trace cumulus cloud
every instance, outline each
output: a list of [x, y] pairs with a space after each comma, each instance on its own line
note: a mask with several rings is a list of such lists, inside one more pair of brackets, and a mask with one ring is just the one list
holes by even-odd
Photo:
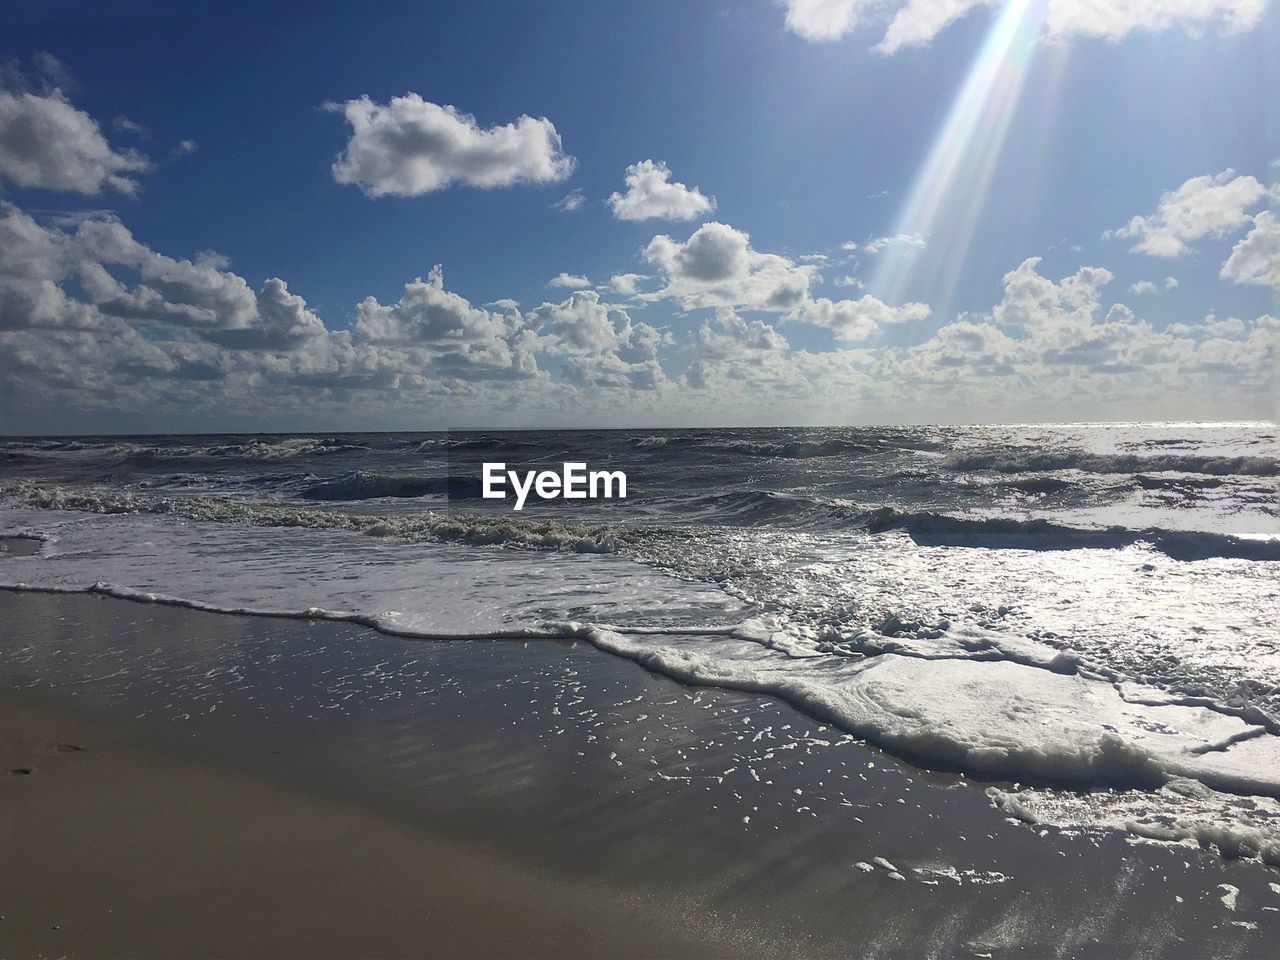
[[1057, 336], [1064, 331], [1077, 330], [1091, 324], [1101, 299], [1101, 289], [1113, 279], [1111, 272], [1101, 267], [1086, 266], [1055, 284], [1036, 270], [1041, 258], [1033, 257], [1025, 260], [1014, 270], [1004, 274], [1004, 297], [992, 312], [993, 319], [1002, 326], [1030, 335]]
[[942, 327], [933, 337], [906, 350], [895, 373], [907, 384], [937, 386], [948, 377], [958, 393], [972, 391], [966, 402], [985, 390], [996, 404], [1002, 388], [1018, 395], [1057, 396], [1074, 409], [1082, 401], [1132, 403], [1143, 397], [1155, 412], [1175, 398], [1165, 390], [1168, 383], [1178, 383], [1178, 396], [1232, 393], [1238, 405], [1254, 391], [1268, 391], [1280, 350], [1280, 324], [1267, 315], [1250, 322], [1235, 317], [1221, 320], [1211, 316], [1200, 324], [1174, 324], [1163, 330], [1155, 329], [1124, 304], [1114, 303], [1103, 312], [1102, 288], [1112, 279], [1109, 270], [1087, 266], [1056, 282], [1039, 274], [1037, 258], [1030, 258], [1004, 276], [1004, 295], [988, 316], [964, 316]]
[[858, 299], [833, 301], [826, 298], [805, 301], [794, 314], [796, 319], [831, 329], [837, 340], [853, 342], [866, 339], [886, 324], [896, 324], [928, 318], [931, 311], [927, 304], [919, 303], [908, 303], [898, 307], [892, 306], [870, 295], [865, 295]]
[[601, 301], [599, 293], [593, 290], [577, 290], [561, 303], [545, 303], [528, 314], [527, 322], [545, 341], [547, 349], [564, 357], [564, 369], [570, 380], [581, 385], [599, 387], [653, 389], [666, 380], [658, 359], [658, 349], [663, 341], [662, 335], [650, 324], [633, 321], [624, 309]]
[[961, 319], [942, 327], [932, 338], [910, 351], [910, 358], [916, 371], [968, 369], [989, 374], [997, 370], [1011, 371], [1023, 352], [1023, 348], [1005, 332], [991, 323]]
[[787, 340], [775, 328], [761, 320], [746, 320], [730, 307], [721, 307], [716, 310], [714, 324], [706, 321], [694, 337], [695, 354], [701, 360], [730, 360], [758, 354], [779, 352], [787, 349]]
[[[511, 299], [479, 307], [446, 287], [441, 269], [406, 285], [393, 303], [365, 298], [350, 330], [330, 330], [279, 277], [251, 285], [214, 254], [182, 259], [155, 252], [111, 216], [91, 215], [45, 224], [10, 205], [0, 206], [0, 357], [9, 397], [29, 411], [94, 409], [182, 415], [210, 411], [209, 418], [288, 410], [318, 425], [352, 413], [413, 427], [423, 416], [486, 419], [514, 409], [546, 422], [577, 422], [586, 396], [609, 400], [600, 415], [606, 420], [659, 418], [707, 421], [825, 419], [833, 413], [832, 398], [868, 417], [1009, 418], [1020, 415], [1265, 415], [1280, 354], [1280, 323], [1273, 317], [1213, 316], [1156, 329], [1126, 305], [1103, 300], [1111, 271], [1088, 265], [1057, 279], [1044, 276], [1033, 257], [1005, 274], [1001, 296], [988, 313], [962, 315], [913, 343], [815, 350], [789, 347], [781, 323], [820, 323], [849, 343], [889, 325], [927, 316], [924, 305], [893, 307], [871, 298], [842, 301], [804, 296], [790, 308], [767, 307], [774, 284], [753, 276], [765, 254], [723, 233], [732, 255], [680, 263], [691, 239], [668, 250], [681, 278], [662, 271], [661, 282], [730, 283], [753, 304], [721, 304], [684, 336], [675, 337], [634, 319], [595, 290], [578, 290], [523, 314]], [[668, 349], [689, 359], [680, 378], [664, 370]], [[767, 268], [780, 274], [803, 269], [785, 257]]]
[[689, 220], [711, 213], [715, 208], [715, 200], [702, 194], [697, 187], [690, 187], [671, 180], [672, 173], [665, 163], [645, 160], [627, 167], [625, 176], [626, 194], [613, 192], [607, 200], [617, 220], [638, 221], [652, 219]]
[[1138, 295], [1143, 295], [1153, 293], [1158, 289], [1153, 282], [1146, 280], [1142, 280], [1132, 283], [1129, 288], [1131, 294]]
[[644, 250], [645, 259], [665, 274], [666, 285], [661, 290], [641, 295], [648, 299], [674, 299], [686, 308], [729, 306], [784, 312], [794, 310], [806, 297], [817, 267], [798, 264], [783, 256], [755, 251], [751, 248], [749, 235], [723, 223], [713, 221], [701, 226], [683, 243], [665, 235], [655, 236]]
[[[1122, 3], [1099, 3], [1092, 0], [1047, 0], [1043, 13], [1043, 33], [1054, 39], [1082, 36], [1117, 41], [1131, 33], [1179, 28], [1193, 35], [1212, 25], [1228, 33], [1250, 30], [1261, 22], [1264, 0], [1132, 0]], [[833, 41], [844, 37], [874, 17], [889, 15], [889, 21], [875, 50], [885, 54], [930, 43], [943, 29], [976, 9], [998, 6], [997, 0], [859, 0], [788, 0], [785, 20], [788, 30], [811, 42]]]
[[1220, 271], [1220, 276], [1236, 283], [1269, 286], [1280, 296], [1280, 224], [1273, 212], [1266, 210], [1253, 217], [1253, 227], [1246, 236], [1236, 243]]
[[419, 278], [405, 285], [402, 295], [395, 303], [383, 305], [376, 298], [368, 297], [357, 306], [357, 318], [352, 330], [355, 340], [362, 343], [420, 348], [433, 354], [433, 363], [439, 368], [457, 376], [509, 375], [516, 376], [534, 373], [536, 366], [517, 311], [493, 312], [474, 306], [463, 297], [444, 288], [443, 269], [437, 264], [425, 280]]
[[787, 350], [788, 344], [784, 336], [773, 327], [761, 320], [746, 320], [730, 307], [721, 307], [716, 310], [714, 322], [704, 322], [692, 338], [693, 358], [685, 374], [685, 381], [696, 389], [704, 389], [717, 379], [730, 376], [740, 379], [753, 377], [752, 368], [759, 369], [771, 363]]
[[1237, 176], [1233, 170], [1228, 169], [1216, 175], [1194, 177], [1161, 197], [1155, 212], [1147, 216], [1135, 216], [1124, 226], [1108, 232], [1103, 236], [1137, 240], [1131, 250], [1154, 256], [1173, 258], [1186, 253], [1189, 244], [1205, 237], [1222, 237], [1245, 226], [1251, 220], [1246, 211], [1267, 195], [1267, 189], [1253, 176]]
[[687, 309], [703, 307], [729, 307], [785, 314], [788, 319], [830, 328], [838, 339], [849, 341], [866, 339], [883, 324], [919, 319], [929, 316], [927, 304], [911, 303], [895, 308], [867, 294], [858, 300], [812, 299], [809, 285], [817, 277], [815, 265], [798, 263], [784, 256], [754, 250], [747, 234], [723, 223], [713, 222], [702, 225], [683, 243], [664, 235], [656, 236], [645, 249], [645, 257], [664, 273], [665, 287], [641, 296], [647, 299], [674, 299]]
[[610, 280], [610, 288], [620, 295], [629, 297], [637, 294], [637, 283], [651, 278], [646, 275], [631, 273], [620, 273], [612, 276]]
[[[68, 228], [39, 225], [30, 215], [10, 205], [0, 209], [0, 280], [6, 306], [0, 313], [0, 324], [7, 328], [88, 329], [117, 326], [117, 322], [166, 324], [231, 349], [287, 349], [323, 332], [323, 323], [277, 278], [269, 278], [257, 292], [213, 256], [181, 260], [162, 255], [140, 242], [115, 218], [103, 215], [81, 219]], [[67, 294], [65, 283], [75, 280], [86, 300]], [[131, 286], [115, 276], [121, 271], [134, 273], [138, 281]]]
[[370, 196], [417, 196], [459, 183], [487, 189], [520, 183], [543, 183], [563, 180], [572, 172], [576, 160], [564, 153], [559, 133], [549, 119], [523, 116], [508, 124], [482, 128], [476, 118], [450, 105], [435, 104], [412, 92], [379, 105], [366, 96], [328, 107], [344, 116], [351, 127], [351, 138], [330, 169], [337, 183], [357, 185]]
[[583, 288], [591, 286], [590, 280], [584, 276], [578, 275], [571, 275], [563, 271], [548, 281], [547, 286], [552, 287], [570, 288], [572, 289]]
[[98, 123], [88, 114], [74, 107], [58, 88], [46, 93], [0, 89], [0, 177], [20, 187], [95, 195], [107, 188], [131, 196], [139, 189], [135, 175], [152, 169], [149, 159], [135, 150], [115, 150], [107, 142]]

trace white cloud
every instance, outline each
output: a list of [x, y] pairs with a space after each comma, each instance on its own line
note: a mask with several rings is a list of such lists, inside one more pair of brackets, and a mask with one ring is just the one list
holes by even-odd
[[188, 155], [196, 153], [199, 149], [199, 145], [196, 141], [189, 139], [180, 140], [179, 145], [175, 148], [175, 152], [180, 155]]
[[[656, 236], [650, 246], [661, 290], [637, 296], [718, 308], [685, 336], [673, 338], [585, 288], [523, 314], [513, 299], [478, 306], [445, 288], [442, 270], [407, 284], [392, 303], [368, 297], [355, 308], [352, 329], [332, 330], [279, 278], [249, 281], [212, 253], [181, 260], [153, 250], [110, 215], [88, 214], [47, 223], [0, 202], [0, 367], [6, 371], [6, 395], [21, 412], [106, 410], [151, 418], [207, 416], [210, 426], [279, 409], [315, 425], [377, 421], [420, 426], [422, 416], [500, 423], [515, 410], [527, 422], [575, 423], [589, 397], [603, 422], [713, 422], [825, 420], [856, 408], [866, 418], [998, 419], [1015, 417], [1267, 415], [1280, 353], [1280, 323], [1273, 317], [1215, 317], [1155, 329], [1127, 305], [1103, 300], [1111, 271], [1088, 265], [1058, 280], [1045, 277], [1032, 257], [1004, 275], [1002, 295], [988, 313], [963, 315], [931, 333], [917, 325], [900, 328], [889, 344], [816, 351], [790, 347], [783, 323], [821, 324], [843, 343], [860, 342], [883, 328], [929, 317], [928, 306], [812, 297], [813, 266], [754, 249], [747, 234], [723, 224], [704, 224], [683, 242]], [[1230, 281], [1274, 284], [1275, 216], [1259, 212], [1222, 271]], [[636, 291], [643, 274], [616, 274], [611, 285]], [[682, 377], [671, 379], [663, 365], [688, 358]]]
[[1138, 295], [1143, 295], [1153, 293], [1158, 289], [1153, 282], [1146, 280], [1142, 280], [1132, 283], [1129, 288], [1131, 294]]
[[116, 151], [109, 145], [96, 121], [86, 113], [74, 107], [58, 89], [47, 94], [19, 91], [0, 90], [0, 178], [6, 179], [20, 187], [72, 192], [95, 195], [107, 188], [132, 196], [139, 186], [133, 175], [151, 170], [151, 161], [135, 150]]
[[475, 118], [451, 106], [432, 103], [413, 92], [379, 105], [366, 96], [340, 104], [329, 104], [330, 109], [342, 113], [352, 128], [351, 139], [331, 167], [336, 182], [359, 185], [370, 196], [415, 196], [439, 190], [455, 183], [490, 188], [525, 182], [538, 183], [560, 181], [569, 176], [575, 165], [574, 159], [563, 152], [560, 136], [550, 119], [522, 116], [512, 123], [482, 129]]
[[[1045, 36], [1058, 39], [1080, 36], [1117, 41], [1133, 32], [1156, 31], [1179, 28], [1193, 35], [1212, 25], [1228, 33], [1251, 29], [1261, 23], [1264, 0], [1130, 0], [1108, 3], [1091, 0], [1047, 0], [1043, 11]], [[888, 25], [875, 50], [888, 55], [905, 48], [929, 44], [944, 28], [976, 9], [998, 6], [998, 0], [809, 0], [788, 0], [785, 20], [787, 28], [810, 42], [834, 41], [854, 31], [871, 16], [891, 12]]]
[[705, 322], [693, 336], [693, 359], [685, 374], [685, 381], [696, 389], [703, 389], [729, 375], [736, 381], [755, 378], [752, 371], [772, 364], [789, 348], [786, 339], [772, 326], [760, 320], [745, 320], [728, 306], [716, 309], [715, 322]]
[[1102, 267], [1084, 267], [1056, 284], [1036, 271], [1041, 258], [1034, 257], [1027, 259], [1014, 270], [1005, 274], [1003, 281], [1005, 288], [1004, 298], [991, 312], [996, 323], [1028, 335], [1054, 338], [1090, 325], [1099, 306], [1102, 288], [1114, 278], [1111, 272]]
[[905, 47], [926, 45], [942, 30], [974, 9], [993, 5], [996, 0], [910, 0], [898, 7], [875, 50], [885, 54], [892, 54]]
[[[1123, 3], [1099, 3], [1095, 0], [1047, 0], [1043, 14], [1043, 34], [1053, 38], [1080, 36], [1116, 41], [1132, 33], [1180, 28], [1194, 35], [1205, 27], [1216, 26], [1229, 33], [1249, 30], [1262, 21], [1263, 0], [1127, 0]], [[876, 49], [886, 55], [908, 47], [927, 45], [948, 26], [973, 11], [998, 5], [998, 0], [822, 0], [820, 0], [787, 0], [786, 25], [791, 32], [811, 42], [833, 41], [849, 35], [874, 16], [893, 12]]]
[[717, 221], [701, 225], [683, 244], [665, 235], [656, 236], [645, 249], [645, 257], [663, 272], [666, 285], [658, 291], [640, 295], [647, 299], [674, 299], [687, 309], [703, 307], [731, 307], [785, 314], [789, 319], [831, 328], [837, 339], [851, 341], [866, 339], [882, 325], [928, 317], [929, 306], [913, 302], [896, 308], [866, 294], [858, 300], [811, 299], [809, 286], [816, 276], [814, 265], [801, 265], [784, 256], [753, 250], [748, 234]]
[[1256, 26], [1261, 22], [1264, 5], [1263, 0], [1130, 0], [1126, 2], [1099, 3], [1094, 0], [1049, 0], [1047, 32], [1056, 37], [1078, 34], [1117, 41], [1132, 32], [1157, 31], [1180, 28], [1193, 35], [1204, 26], [1217, 26], [1226, 32], [1239, 32]]
[[624, 309], [601, 301], [598, 292], [591, 290], [577, 290], [559, 304], [545, 303], [527, 315], [528, 324], [544, 339], [550, 350], [565, 357], [564, 371], [571, 381], [582, 386], [617, 388], [653, 389], [666, 380], [658, 359], [658, 349], [663, 339], [661, 334], [649, 324], [633, 321]]
[[848, 34], [860, 24], [862, 12], [874, 5], [872, 0], [788, 0], [785, 19], [786, 27], [799, 36], [811, 42], [834, 41]]
[[613, 192], [607, 200], [618, 220], [637, 221], [652, 219], [689, 220], [707, 214], [715, 210], [715, 199], [704, 196], [698, 188], [671, 181], [671, 172], [665, 163], [645, 160], [627, 167], [625, 178], [627, 189], [625, 194]]
[[805, 301], [794, 314], [796, 319], [831, 329], [837, 340], [851, 342], [864, 340], [886, 324], [895, 324], [924, 319], [930, 315], [930, 307], [921, 303], [909, 303], [895, 308], [870, 295], [865, 295], [858, 299], [833, 301], [826, 298]]
[[1165, 289], [1173, 289], [1179, 287], [1179, 281], [1174, 276], [1167, 276], [1164, 281], [1164, 285]]
[[861, 289], [865, 286], [860, 279], [851, 275], [844, 275], [835, 278], [832, 282], [833, 286], [840, 288], [850, 288]]
[[805, 299], [816, 268], [810, 265], [799, 265], [788, 258], [751, 249], [749, 235], [728, 225], [714, 221], [702, 225], [683, 243], [664, 235], [655, 236], [644, 250], [644, 257], [665, 274], [666, 287], [643, 296], [648, 299], [674, 299], [687, 309], [702, 307], [730, 306], [784, 312], [793, 310]]
[[591, 286], [590, 280], [584, 276], [576, 275], [571, 275], [563, 271], [548, 281], [547, 286], [577, 289]]
[[637, 294], [637, 284], [642, 281], [651, 279], [648, 275], [633, 273], [620, 273], [612, 276], [609, 284], [612, 290], [622, 296], [633, 296]]
[[1136, 252], [1163, 257], [1178, 257], [1187, 251], [1189, 244], [1206, 236], [1221, 237], [1246, 225], [1250, 219], [1246, 211], [1268, 194], [1266, 188], [1253, 176], [1236, 176], [1232, 169], [1213, 176], [1200, 176], [1189, 179], [1176, 189], [1162, 195], [1155, 213], [1148, 216], [1136, 216], [1123, 226], [1103, 236], [1138, 240], [1131, 249]]
[[475, 307], [463, 297], [445, 289], [441, 267], [436, 265], [425, 281], [420, 278], [405, 285], [403, 294], [395, 304], [383, 305], [370, 296], [357, 307], [357, 318], [352, 330], [355, 340], [364, 343], [423, 348], [432, 352], [436, 364], [454, 375], [470, 376], [532, 373], [536, 366], [520, 340], [521, 324], [519, 314], [512, 311], [498, 313]]
[[898, 252], [913, 248], [922, 249], [926, 246], [926, 240], [920, 233], [912, 233], [908, 234], [899, 234], [874, 238], [862, 246], [865, 252], [872, 254], [877, 254], [885, 251]]
[[581, 208], [585, 202], [585, 194], [581, 188], [575, 188], [554, 204], [554, 208], [566, 212], [572, 212]]
[[1236, 243], [1220, 271], [1220, 276], [1239, 284], [1266, 285], [1280, 296], [1280, 223], [1272, 212], [1268, 210], [1258, 213], [1253, 219], [1253, 227], [1246, 236]]
[[1020, 359], [1024, 348], [993, 324], [961, 319], [942, 327], [931, 339], [909, 351], [911, 359], [916, 365], [916, 369], [933, 371], [960, 368], [990, 372], [995, 369], [1008, 369]]
[[757, 354], [784, 351], [788, 345], [785, 337], [773, 327], [760, 320], [746, 320], [729, 307], [721, 307], [716, 310], [715, 323], [705, 322], [694, 336], [695, 353], [698, 358], [704, 360], [729, 360]]
[[[230, 349], [291, 349], [324, 331], [323, 323], [279, 278], [268, 278], [256, 293], [243, 278], [226, 270], [224, 262], [209, 256], [183, 261], [157, 253], [135, 239], [119, 221], [109, 216], [86, 217], [68, 229], [42, 226], [18, 208], [7, 205], [0, 212], [0, 282], [7, 306], [0, 321], [5, 328], [82, 329], [113, 329], [124, 323], [158, 323]], [[87, 299], [81, 300], [67, 293], [64, 284], [74, 279]], [[114, 274], [132, 271], [139, 281], [130, 287]]]
[[144, 138], [149, 136], [149, 130], [143, 125], [138, 123], [123, 115], [115, 117], [112, 122], [113, 127], [118, 131], [133, 134]]

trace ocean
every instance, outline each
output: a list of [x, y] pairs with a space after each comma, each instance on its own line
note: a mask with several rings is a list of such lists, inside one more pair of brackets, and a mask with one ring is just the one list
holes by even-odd
[[[0, 443], [0, 585], [15, 589], [98, 593], [237, 613], [348, 621], [412, 642], [475, 638], [583, 641], [687, 685], [770, 694], [840, 732], [924, 767], [957, 772], [1011, 817], [1037, 826], [1125, 833], [1144, 840], [1195, 845], [1280, 866], [1280, 444], [1274, 424], [1241, 422], [855, 428], [11, 438]], [[495, 460], [513, 469], [557, 469], [566, 460], [627, 473], [627, 499], [529, 501], [523, 510], [481, 496], [481, 465]], [[5, 647], [0, 663], [20, 667], [25, 651]]]

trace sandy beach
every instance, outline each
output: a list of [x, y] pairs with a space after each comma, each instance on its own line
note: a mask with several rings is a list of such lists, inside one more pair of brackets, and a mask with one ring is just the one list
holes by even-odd
[[1030, 828], [1007, 817], [957, 774], [923, 771], [830, 730], [769, 698], [679, 685], [584, 645], [498, 642], [410, 643], [355, 626], [230, 616], [96, 596], [0, 592], [7, 641], [0, 655], [1, 815], [10, 855], [0, 878], [0, 955], [9, 956], [424, 956], [433, 955], [788, 956], [1200, 956], [1263, 956], [1280, 925], [1274, 872], [1181, 845], [1141, 843], [1114, 833]]

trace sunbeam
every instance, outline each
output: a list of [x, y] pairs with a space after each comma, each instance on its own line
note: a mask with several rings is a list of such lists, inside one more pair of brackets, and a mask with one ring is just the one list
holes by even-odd
[[[893, 234], [918, 234], [925, 237], [938, 272], [927, 281], [934, 306], [949, 303], [966, 260], [968, 249], [988, 196], [992, 176], [1020, 98], [1046, 14], [1046, 0], [1011, 0], [997, 17], [963, 85], [897, 219]], [[914, 289], [923, 248], [905, 247], [882, 254], [869, 289], [890, 303], [899, 303], [909, 293], [917, 299], [921, 291]]]

